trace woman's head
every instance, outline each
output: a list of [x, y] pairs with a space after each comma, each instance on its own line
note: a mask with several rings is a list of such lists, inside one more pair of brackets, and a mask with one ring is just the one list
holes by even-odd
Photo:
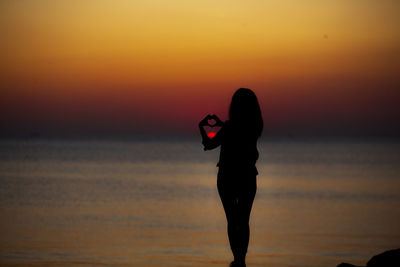
[[234, 123], [238, 123], [244, 126], [258, 137], [261, 135], [263, 128], [263, 122], [260, 108], [257, 97], [253, 91], [249, 89], [245, 88], [239, 88], [233, 95], [229, 111], [229, 119]]

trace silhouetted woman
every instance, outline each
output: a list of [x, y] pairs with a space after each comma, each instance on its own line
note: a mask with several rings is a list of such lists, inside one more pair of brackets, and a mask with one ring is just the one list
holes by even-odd
[[[263, 122], [259, 104], [256, 96], [252, 90], [245, 88], [240, 88], [233, 95], [229, 111], [229, 120], [224, 123], [215, 115], [207, 115], [199, 124], [204, 150], [210, 150], [215, 148], [221, 146], [219, 161], [217, 165], [219, 167], [217, 183], [219, 193], [226, 215], [229, 240], [234, 259], [230, 266], [246, 266], [245, 261], [249, 240], [249, 221], [252, 205], [256, 192], [256, 177], [258, 173], [255, 165], [259, 155], [257, 149], [257, 141], [261, 134], [263, 129]], [[223, 126], [214, 138], [209, 138], [204, 130], [203, 126], [210, 125], [208, 120], [215, 120], [217, 126]]]

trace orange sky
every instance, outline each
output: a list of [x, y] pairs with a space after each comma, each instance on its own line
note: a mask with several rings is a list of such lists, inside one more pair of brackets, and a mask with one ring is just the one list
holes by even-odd
[[381, 133], [400, 132], [396, 125], [400, 118], [398, 103], [400, 99], [400, 1], [345, 0], [265, 1], [258, 0], [204, 1], [175, 0], [111, 1], [86, 0], [72, 1], [26, 0], [22, 1], [1, 1], [0, 6], [0, 82], [0, 125], [3, 132], [21, 134], [35, 132], [68, 133], [122, 133], [131, 134], [138, 132], [195, 133], [197, 121], [208, 112], [220, 114], [224, 119], [232, 93], [239, 87], [253, 88], [259, 98], [263, 109], [266, 127], [269, 132], [281, 134], [312, 133]]

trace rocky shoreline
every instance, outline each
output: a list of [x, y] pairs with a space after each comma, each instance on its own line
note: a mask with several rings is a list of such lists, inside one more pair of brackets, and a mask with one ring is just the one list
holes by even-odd
[[[389, 250], [382, 253], [374, 256], [367, 262], [366, 267], [400, 267], [400, 249], [396, 249], [392, 250]], [[338, 267], [365, 267], [363, 266], [358, 266], [347, 263], [342, 263], [337, 266]]]

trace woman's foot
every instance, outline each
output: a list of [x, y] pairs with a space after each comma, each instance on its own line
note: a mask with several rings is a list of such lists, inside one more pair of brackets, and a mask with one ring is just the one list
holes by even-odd
[[230, 267], [246, 267], [246, 265], [243, 261], [243, 263], [240, 263], [233, 261], [232, 261], [229, 266]]

